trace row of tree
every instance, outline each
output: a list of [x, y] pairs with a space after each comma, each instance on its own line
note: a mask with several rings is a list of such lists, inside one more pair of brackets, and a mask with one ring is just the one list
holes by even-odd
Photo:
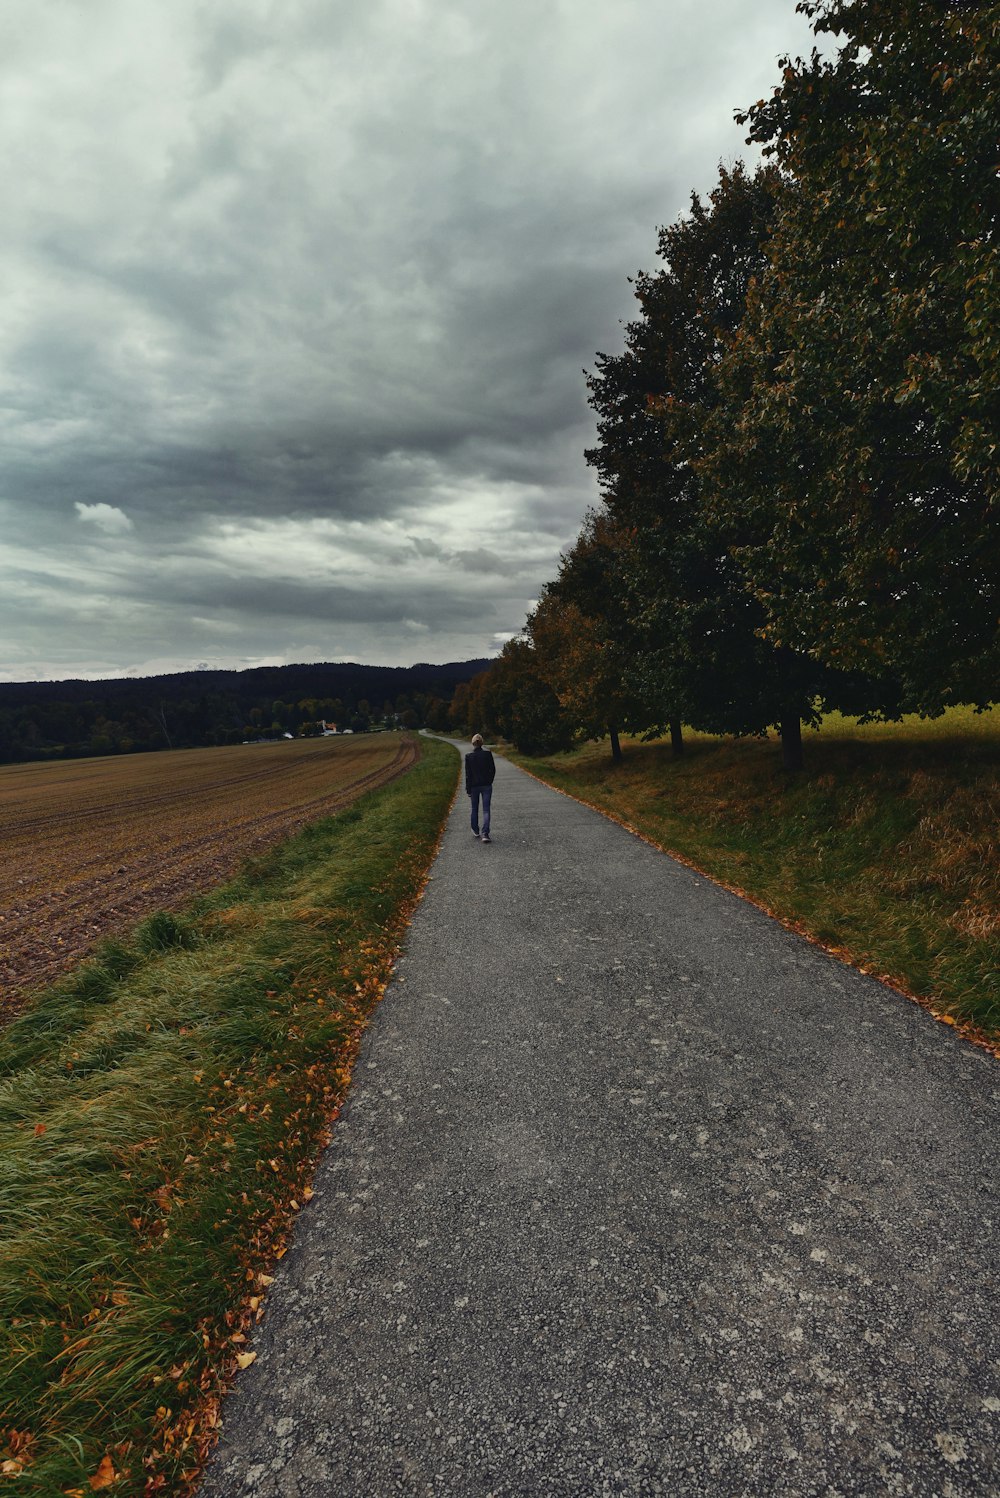
[[269, 667], [240, 672], [194, 672], [154, 678], [133, 678], [95, 683], [80, 682], [0, 684], [0, 763], [231, 744], [262, 739], [319, 734], [326, 723], [357, 732], [388, 728], [448, 727], [448, 703], [456, 687], [481, 669], [483, 661], [395, 668], [336, 665]]
[[784, 64], [780, 86], [739, 117], [763, 149], [762, 168], [722, 170], [716, 190], [658, 236], [663, 268], [635, 279], [639, 315], [626, 329], [624, 352], [600, 356], [587, 384], [600, 440], [587, 457], [599, 476], [602, 498], [519, 636], [490, 671], [460, 689], [451, 707], [454, 724], [480, 723], [531, 753], [610, 732], [614, 754], [619, 730], [671, 734], [678, 751], [682, 725], [738, 735], [780, 730], [786, 766], [801, 764], [801, 727], [833, 709], [868, 718], [939, 713], [951, 703], [987, 706], [1000, 696], [1000, 531], [998, 507], [1000, 388], [1000, 5], [923, 0], [820, 0], [798, 6], [837, 49]]
[[339, 698], [315, 699], [252, 706], [245, 714], [236, 700], [204, 694], [194, 700], [184, 699], [116, 711], [98, 698], [75, 704], [0, 710], [0, 762], [142, 752], [167, 748], [213, 746], [271, 739], [320, 735], [328, 724], [357, 733], [377, 730], [420, 727], [434, 699], [418, 698], [416, 708], [405, 695], [374, 708], [366, 699], [348, 703]]

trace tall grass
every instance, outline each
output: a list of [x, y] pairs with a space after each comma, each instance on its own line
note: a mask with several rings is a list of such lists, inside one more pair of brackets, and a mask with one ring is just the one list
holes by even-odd
[[543, 778], [621, 819], [730, 887], [737, 889], [852, 962], [896, 982], [949, 1019], [1000, 1038], [1000, 715], [954, 711], [938, 721], [862, 727], [837, 718], [806, 739], [806, 771], [793, 776], [782, 771], [775, 742], [689, 735], [686, 755], [674, 761], [666, 744], [626, 743], [623, 763], [615, 768], [603, 744], [538, 761], [512, 756]]
[[291, 1220], [307, 1201], [314, 1161], [342, 1098], [360, 1033], [389, 973], [402, 929], [436, 845], [456, 779], [454, 750], [424, 741], [421, 762], [399, 782], [312, 826], [179, 915], [156, 914], [48, 993], [0, 1037], [0, 1336], [0, 1409], [4, 1410], [5, 1470], [23, 1494], [182, 1493], [197, 1471], [217, 1416], [218, 1397], [258, 1314], [270, 1264], [282, 1251]]

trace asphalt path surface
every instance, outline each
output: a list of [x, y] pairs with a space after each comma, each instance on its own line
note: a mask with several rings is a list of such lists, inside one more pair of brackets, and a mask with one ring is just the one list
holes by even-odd
[[474, 842], [460, 793], [402, 962], [365, 1039], [352, 1090], [254, 1341], [258, 1356], [224, 1406], [224, 1437], [202, 1488], [203, 1498], [422, 1495], [825, 1495], [1000, 1495], [1000, 1066], [911, 1003], [796, 937], [749, 905], [595, 813], [498, 760], [492, 846]]

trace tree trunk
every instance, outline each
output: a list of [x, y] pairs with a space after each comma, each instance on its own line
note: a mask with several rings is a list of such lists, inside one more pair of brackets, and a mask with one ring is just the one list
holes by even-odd
[[682, 725], [680, 719], [670, 719], [670, 726], [671, 748], [673, 757], [680, 757], [684, 752], [684, 744], [682, 730]]
[[615, 763], [622, 761], [622, 752], [620, 744], [618, 730], [614, 725], [610, 725], [608, 730], [611, 744], [612, 758]]
[[167, 726], [167, 722], [165, 708], [165, 704], [161, 701], [159, 712], [155, 715], [160, 724], [169, 749], [173, 750], [173, 744]]
[[798, 714], [783, 717], [779, 730], [782, 741], [782, 762], [784, 770], [795, 771], [803, 769], [803, 754], [801, 728], [801, 720]]

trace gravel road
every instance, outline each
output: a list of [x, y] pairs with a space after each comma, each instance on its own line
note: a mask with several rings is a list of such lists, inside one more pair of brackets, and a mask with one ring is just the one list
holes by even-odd
[[402, 962], [363, 1047], [352, 1092], [256, 1334], [258, 1357], [224, 1407], [224, 1436], [201, 1497], [381, 1498], [390, 1494], [588, 1498], [592, 1495], [924, 1495], [949, 1498], [1000, 1495], [1000, 1066], [908, 1002], [793, 936], [753, 908], [594, 813], [499, 761], [491, 847], [473, 841], [460, 794]]

